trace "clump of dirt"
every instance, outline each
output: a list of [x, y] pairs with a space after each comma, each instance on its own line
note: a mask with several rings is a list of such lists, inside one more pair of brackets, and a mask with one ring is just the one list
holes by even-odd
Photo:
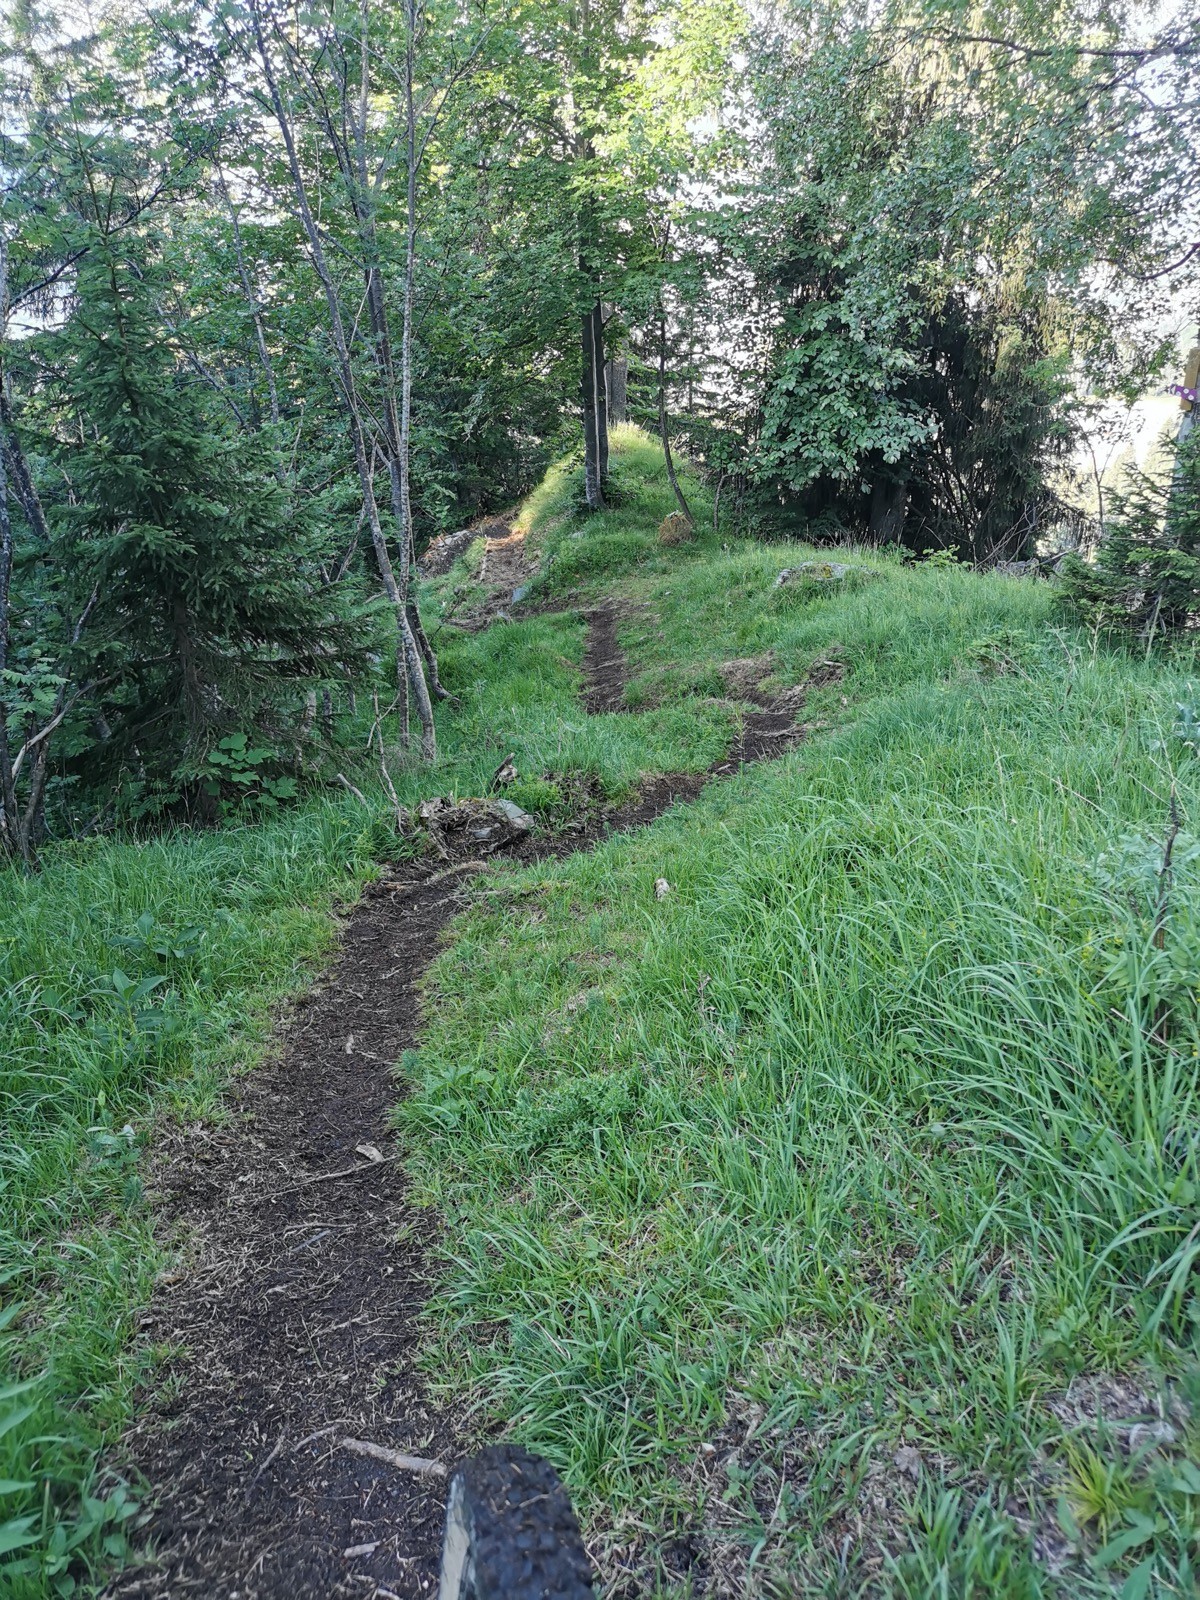
[[720, 664], [720, 672], [727, 694], [734, 698], [746, 699], [757, 695], [761, 682], [771, 670], [774, 662], [773, 652], [769, 651], [757, 657], [731, 659]]
[[658, 543], [664, 547], [672, 547], [691, 542], [694, 537], [694, 528], [690, 520], [680, 510], [667, 514], [658, 528]]

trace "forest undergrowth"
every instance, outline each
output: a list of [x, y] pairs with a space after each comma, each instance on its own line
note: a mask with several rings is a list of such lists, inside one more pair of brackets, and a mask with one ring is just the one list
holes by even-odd
[[[555, 469], [517, 517], [541, 567], [526, 608], [476, 634], [455, 626], [472, 556], [428, 588], [426, 613], [456, 705], [441, 708], [439, 765], [393, 764], [402, 804], [437, 793], [479, 794], [508, 753], [521, 776], [508, 792], [550, 829], [660, 773], [707, 770], [728, 746], [751, 694], [791, 695], [807, 734], [798, 748], [587, 854], [484, 875], [430, 977], [425, 1043], [401, 1064], [407, 1091], [398, 1114], [419, 1194], [448, 1221], [443, 1283], [432, 1312], [430, 1372], [565, 1472], [607, 1580], [649, 1593], [1156, 1594], [1195, 1592], [1200, 1481], [1197, 1423], [1200, 910], [1190, 658], [1118, 653], [1054, 621], [1050, 586], [861, 550], [841, 553], [857, 577], [774, 584], [813, 551], [713, 534], [704, 488], [689, 481], [699, 532], [666, 548], [657, 531], [674, 502], [654, 443], [618, 430], [610, 510], [582, 517], [575, 465]], [[277, 1003], [311, 979], [344, 905], [400, 846], [362, 713], [337, 729], [356, 788], [213, 831], [87, 840], [50, 849], [37, 877], [8, 873], [0, 929], [7, 1135], [3, 1159], [3, 1355], [14, 1379], [0, 1402], [0, 1560], [19, 1595], [63, 1594], [120, 1560], [139, 1500], [113, 1453], [141, 1380], [161, 1356], [135, 1333], [156, 1273], [171, 1268], [142, 1188], [164, 1120], [219, 1117], [223, 1085], [263, 1051]], [[588, 717], [579, 699], [585, 611], [601, 596], [620, 607], [627, 709]]]

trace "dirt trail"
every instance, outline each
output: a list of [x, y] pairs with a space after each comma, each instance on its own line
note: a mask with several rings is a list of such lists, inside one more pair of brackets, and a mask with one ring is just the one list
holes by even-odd
[[[604, 604], [585, 614], [588, 625], [584, 659], [585, 704], [589, 714], [626, 711], [624, 696], [628, 673], [617, 631], [624, 612], [614, 604]], [[776, 698], [756, 688], [742, 691], [756, 709], [744, 712], [739, 736], [727, 754], [705, 777], [731, 774], [743, 764], [779, 755], [802, 735], [795, 719], [799, 701], [795, 693]]]
[[486, 598], [456, 619], [456, 625], [471, 631], [479, 631], [502, 616], [508, 616], [514, 603], [514, 595], [532, 580], [537, 570], [536, 557], [527, 549], [525, 533], [512, 527], [508, 519], [497, 517], [481, 525], [475, 532], [485, 536], [485, 552], [477, 580], [489, 590]]
[[[444, 1482], [381, 1467], [340, 1447], [348, 1436], [451, 1463], [474, 1443], [463, 1416], [431, 1403], [417, 1365], [437, 1220], [411, 1204], [388, 1116], [399, 1089], [391, 1066], [415, 1043], [420, 1023], [420, 981], [471, 874], [422, 864], [404, 867], [370, 889], [348, 920], [338, 956], [324, 981], [298, 1003], [273, 1058], [234, 1087], [225, 1125], [187, 1128], [159, 1158], [158, 1204], [194, 1249], [187, 1271], [161, 1286], [144, 1324], [144, 1338], [184, 1350], [128, 1442], [134, 1463], [154, 1487], [159, 1506], [149, 1528], [158, 1560], [122, 1575], [107, 1593], [125, 1600], [201, 1595], [216, 1600], [320, 1600], [344, 1597], [411, 1600], [436, 1591]], [[764, 709], [714, 772], [660, 778], [627, 805], [572, 837], [528, 841], [517, 854], [529, 860], [570, 853], [617, 829], [643, 826], [741, 761], [779, 754], [795, 733], [795, 709]], [[590, 617], [585, 699], [589, 709], [610, 709], [621, 700], [625, 679], [614, 608], [602, 607]]]

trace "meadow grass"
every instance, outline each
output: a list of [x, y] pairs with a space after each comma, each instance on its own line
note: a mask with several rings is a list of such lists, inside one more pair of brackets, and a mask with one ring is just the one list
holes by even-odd
[[[849, 551], [874, 576], [826, 590], [773, 588], [778, 571], [812, 553], [714, 533], [703, 487], [689, 484], [700, 524], [692, 544], [664, 550], [656, 527], [675, 506], [653, 441], [619, 431], [614, 508], [583, 519], [573, 467], [557, 468], [520, 514], [541, 564], [536, 613], [474, 635], [438, 630], [443, 675], [459, 703], [441, 709], [439, 766], [393, 763], [400, 799], [480, 792], [502, 755], [516, 754], [520, 801], [555, 818], [576, 777], [613, 798], [658, 772], [706, 769], [723, 751], [740, 714], [731, 662], [783, 691], [815, 674], [804, 746], [589, 854], [487, 877], [432, 974], [423, 1048], [404, 1064], [413, 1092], [400, 1113], [422, 1194], [446, 1214], [448, 1251], [433, 1323], [446, 1380], [561, 1466], [601, 1542], [606, 1573], [636, 1570], [648, 1592], [685, 1593], [677, 1551], [691, 1540], [712, 1583], [733, 1592], [996, 1595], [1193, 1593], [1197, 1555], [1197, 990], [1200, 985], [1195, 755], [1174, 733], [1176, 702], [1196, 698], [1182, 668], [1104, 653], [1052, 623], [1047, 588]], [[0, 930], [4, 1040], [0, 1347], [12, 1381], [0, 1400], [0, 1583], [21, 1600], [69, 1591], [119, 1561], [138, 1493], [99, 1469], [128, 1418], [136, 1381], [156, 1358], [132, 1333], [162, 1260], [140, 1179], [162, 1119], [218, 1114], [223, 1085], [261, 1051], [275, 1002], [304, 982], [334, 934], [331, 915], [398, 845], [363, 744], [363, 719], [339, 729], [366, 807], [343, 795], [215, 832], [55, 846], [36, 879], [7, 875]], [[630, 711], [588, 718], [580, 709], [581, 607], [603, 594], [622, 604]], [[1064, 1423], [1060, 1396], [1105, 1374], [1169, 1401], [1167, 1444], [1136, 1447], [1101, 1414], [1088, 1429]], [[1173, 789], [1183, 818], [1168, 897], [1159, 873]], [[470, 565], [425, 588], [435, 629]]]
[[[880, 575], [849, 590], [793, 597], [770, 582], [797, 552], [703, 537], [681, 552], [665, 552], [611, 512], [610, 569], [576, 563], [570, 585], [597, 580], [643, 606], [624, 625], [633, 700], [673, 707], [719, 691], [724, 660], [752, 656], [784, 686], [833, 653], [846, 676], [814, 698], [831, 725], [778, 764], [751, 769], [645, 830], [557, 864], [493, 874], [432, 974], [423, 1048], [406, 1062], [413, 1093], [400, 1112], [425, 1196], [450, 1218], [449, 1259], [437, 1303], [438, 1363], [508, 1430], [561, 1466], [602, 1542], [609, 1576], [636, 1571], [650, 1592], [688, 1593], [675, 1552], [688, 1541], [731, 1592], [956, 1595], [1194, 1594], [1198, 1576], [1200, 1121], [1200, 846], [1189, 829], [1200, 795], [1196, 754], [1174, 734], [1177, 703], [1195, 695], [1181, 669], [1100, 651], [1051, 623], [1044, 587], [857, 555]], [[1168, 1422], [1138, 1437], [1104, 1406], [1099, 1375], [1115, 1375], [1136, 1409], [1161, 1397]], [[1174, 794], [1182, 819], [1169, 890], [1160, 873]], [[1069, 1391], [1086, 1420], [1063, 1421]]]
[[[166, 1119], [216, 1115], [229, 1075], [252, 1064], [263, 1047], [277, 1002], [306, 982], [335, 935], [333, 913], [400, 847], [374, 763], [361, 754], [368, 723], [362, 694], [360, 716], [340, 720], [343, 761], [367, 800], [316, 797], [273, 817], [230, 821], [219, 831], [51, 844], [35, 877], [4, 869], [0, 930], [0, 1097], [0, 1589], [21, 1598], [69, 1593], [122, 1558], [138, 1493], [102, 1467], [130, 1414], [136, 1387], [163, 1352], [139, 1346], [133, 1331], [164, 1260], [141, 1189], [145, 1162]], [[387, 726], [395, 788], [406, 806], [436, 793], [480, 794], [502, 756], [513, 752], [523, 777], [512, 797], [552, 820], [570, 807], [574, 778], [615, 800], [648, 775], [705, 769], [726, 749], [736, 716], [728, 706], [674, 707], [667, 715], [586, 717], [579, 700], [585, 623], [571, 612], [500, 624], [480, 635], [439, 630], [442, 671], [458, 702], [439, 709], [441, 757], [432, 769], [396, 754], [394, 717]], [[462, 572], [425, 593], [432, 620]]]

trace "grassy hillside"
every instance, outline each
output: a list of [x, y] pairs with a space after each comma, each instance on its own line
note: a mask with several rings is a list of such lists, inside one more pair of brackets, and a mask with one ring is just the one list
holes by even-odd
[[[526, 780], [515, 795], [554, 824], [580, 787], [615, 797], [649, 774], [707, 768], [728, 745], [748, 681], [784, 689], [807, 682], [805, 744], [638, 833], [555, 865], [490, 873], [433, 974], [425, 1046], [405, 1064], [414, 1093], [401, 1112], [422, 1190], [450, 1219], [436, 1358], [513, 1431], [556, 1459], [602, 1539], [606, 1572], [636, 1571], [667, 1593], [703, 1589], [845, 1592], [886, 1579], [900, 1594], [1046, 1594], [1188, 1592], [1197, 1558], [1197, 1074], [1200, 944], [1194, 827], [1200, 768], [1174, 732], [1178, 702], [1196, 698], [1183, 665], [1110, 656], [1052, 623], [1046, 587], [857, 553], [876, 575], [847, 588], [772, 588], [776, 574], [810, 553], [713, 535], [702, 489], [691, 485], [703, 528], [692, 545], [663, 549], [656, 528], [674, 504], [652, 441], [620, 431], [613, 510], [581, 519], [571, 470], [556, 470], [520, 514], [541, 564], [533, 614], [474, 635], [440, 629], [443, 675], [461, 703], [442, 712], [440, 765], [398, 771], [400, 797], [476, 792], [509, 750]], [[139, 1369], [133, 1330], [160, 1261], [140, 1183], [165, 1122], [213, 1112], [222, 1084], [260, 1050], [274, 1001], [303, 983], [334, 932], [331, 914], [397, 845], [369, 771], [354, 774], [369, 804], [342, 796], [214, 833], [60, 846], [34, 880], [7, 875], [0, 924], [4, 1112], [0, 1350], [13, 1382], [0, 1401], [0, 1563], [14, 1595], [68, 1593], [69, 1574], [116, 1559], [133, 1500], [94, 1464], [125, 1422]], [[587, 717], [578, 696], [585, 627], [575, 608], [604, 593], [624, 602], [629, 712]], [[1115, 1423], [1162, 1395], [1161, 1452]], [[1183, 819], [1169, 897], [1159, 876], [1173, 787]], [[427, 589], [431, 619], [469, 579], [463, 567]], [[346, 725], [347, 771], [366, 731]], [[1077, 1544], [1090, 1564], [1052, 1572]]]
[[[677, 707], [722, 690], [722, 663], [755, 656], [784, 685], [833, 657], [846, 677], [813, 695], [805, 716], [829, 724], [777, 765], [754, 768], [645, 831], [557, 865], [495, 875], [435, 970], [425, 1047], [407, 1064], [414, 1094], [401, 1111], [427, 1195], [452, 1218], [453, 1247], [438, 1308], [442, 1356], [511, 1430], [562, 1466], [600, 1534], [609, 1575], [633, 1572], [673, 1593], [725, 1582], [720, 1592], [853, 1593], [866, 1582], [910, 1596], [1194, 1593], [1198, 1526], [1197, 1226], [1200, 933], [1194, 819], [1200, 778], [1194, 752], [1172, 733], [1186, 678], [1166, 665], [1105, 654], [1051, 623], [1045, 587], [870, 558], [881, 576], [845, 595], [770, 588], [796, 551], [716, 543], [660, 553], [650, 532], [665, 504], [661, 485], [605, 517], [599, 549], [552, 492], [532, 510], [564, 552], [546, 587], [592, 581], [643, 605], [624, 629], [633, 703]], [[1169, 895], [1159, 875], [1174, 789], [1183, 819]], [[1130, 1419], [1159, 1404], [1165, 1421], [1131, 1432]]]

